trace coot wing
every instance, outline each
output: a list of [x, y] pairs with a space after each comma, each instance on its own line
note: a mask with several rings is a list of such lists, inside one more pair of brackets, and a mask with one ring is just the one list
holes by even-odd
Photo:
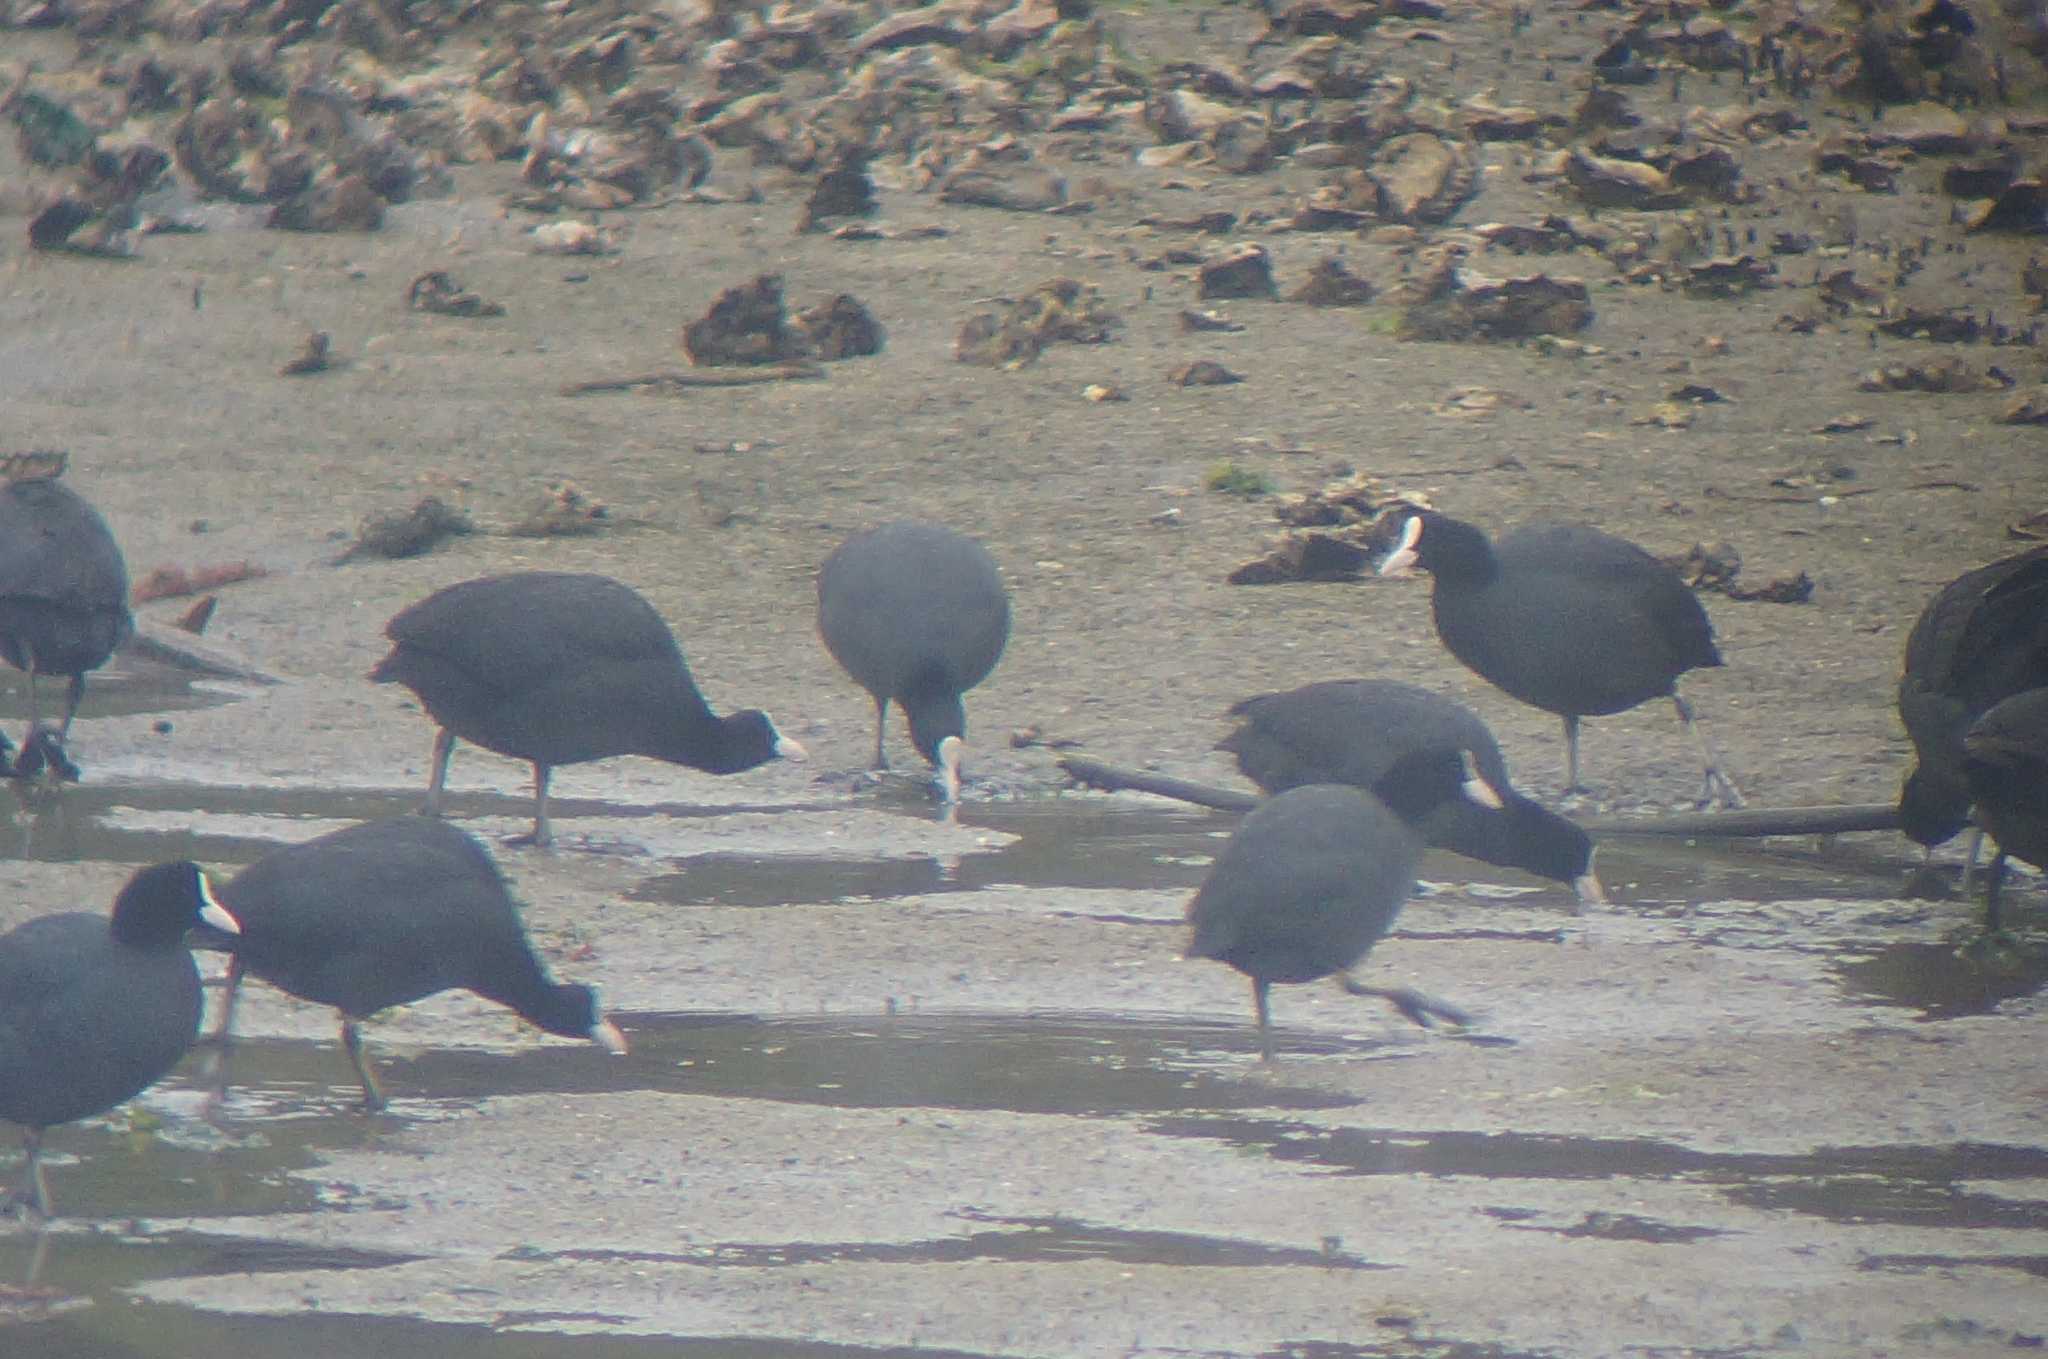
[[663, 661], [686, 673], [681, 653], [665, 621], [643, 598], [622, 583], [601, 576], [559, 573], [526, 573], [482, 578], [453, 585], [402, 611], [387, 624], [386, 635], [401, 647], [435, 655], [467, 672], [473, 680], [505, 693], [549, 683], [598, 663]]
[[128, 586], [124, 558], [100, 514], [80, 496], [52, 479], [11, 483], [0, 494], [0, 595], [37, 599], [72, 608], [126, 613]]

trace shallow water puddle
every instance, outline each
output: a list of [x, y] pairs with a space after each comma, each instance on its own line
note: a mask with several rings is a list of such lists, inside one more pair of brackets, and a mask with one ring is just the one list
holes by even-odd
[[2035, 994], [2048, 984], [2048, 951], [2018, 947], [1990, 947], [1904, 941], [1887, 945], [1864, 957], [1836, 962], [1834, 972], [1850, 996], [1918, 1010], [1922, 1020], [1939, 1020], [1992, 1012], [2005, 1001]]
[[1282, 1121], [1230, 1118], [1176, 1117], [1152, 1121], [1149, 1128], [1164, 1135], [1218, 1139], [1286, 1161], [1305, 1162], [1353, 1174], [1456, 1176], [1502, 1181], [1640, 1179], [1718, 1186], [1730, 1201], [1749, 1207], [1795, 1212], [1842, 1223], [2048, 1231], [2048, 1200], [2005, 1197], [1964, 1188], [1971, 1183], [2048, 1180], [2048, 1148], [1964, 1143], [1940, 1146], [1825, 1147], [1806, 1154], [1715, 1153], [1650, 1139], [1572, 1137], [1513, 1133], [1421, 1132], [1351, 1128], [1327, 1129]]

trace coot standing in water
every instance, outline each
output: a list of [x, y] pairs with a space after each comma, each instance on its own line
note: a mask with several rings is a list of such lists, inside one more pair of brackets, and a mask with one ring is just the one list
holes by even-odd
[[491, 856], [473, 836], [436, 818], [405, 816], [357, 825], [267, 854], [222, 885], [218, 893], [241, 927], [232, 937], [208, 941], [233, 953], [219, 1028], [218, 1093], [225, 1094], [235, 1001], [243, 975], [254, 975], [295, 996], [339, 1010], [342, 1041], [361, 1084], [366, 1109], [382, 1109], [385, 1097], [363, 1052], [359, 1022], [383, 1009], [452, 989], [465, 989], [506, 1006], [548, 1033], [593, 1041], [615, 1054], [627, 1051], [622, 1034], [604, 1016], [590, 986], [553, 983], [532, 951], [516, 904]]
[[[40, 473], [55, 464], [54, 474], [21, 476], [0, 486], [0, 656], [28, 676], [30, 725], [22, 743], [19, 773], [47, 769], [54, 777], [76, 779], [79, 772], [65, 754], [64, 745], [84, 692], [87, 674], [103, 665], [134, 630], [128, 603], [129, 584], [123, 556], [99, 511], [61, 482], [61, 455], [30, 455]], [[53, 732], [40, 723], [39, 680], [46, 675], [67, 678], [62, 720]]]
[[1943, 587], [1926, 604], [1907, 638], [1897, 701], [1901, 720], [1916, 750], [1916, 764], [1902, 785], [1899, 803], [1901, 830], [1928, 851], [1956, 835], [1968, 822], [1972, 796], [1964, 771], [1965, 735], [1975, 721], [2005, 699], [2048, 684], [2048, 547], [2040, 547], [1975, 568]]
[[700, 693], [668, 625], [644, 598], [617, 580], [595, 575], [533, 572], [479, 578], [445, 588], [397, 614], [385, 628], [394, 648], [369, 674], [376, 682], [397, 682], [411, 689], [438, 725], [426, 811], [438, 815], [456, 738], [533, 763], [536, 810], [533, 839], [549, 844], [548, 785], [552, 768], [632, 753], [719, 774], [742, 772], [779, 756], [802, 758], [803, 751], [757, 709], [716, 717]]
[[874, 700], [876, 712], [875, 766], [887, 768], [883, 736], [888, 703], [894, 701], [904, 712], [915, 748], [936, 768], [947, 802], [958, 801], [965, 728], [963, 694], [991, 674], [1005, 648], [1010, 628], [1009, 601], [995, 561], [980, 544], [942, 525], [902, 520], [854, 535], [828, 556], [818, 575], [818, 630], [829, 653]]
[[1699, 750], [1705, 773], [1703, 797], [1739, 807], [1743, 800], [1696, 726], [1693, 710], [1676, 687], [1686, 670], [1723, 665], [1704, 607], [1675, 571], [1634, 544], [1583, 525], [1527, 524], [1493, 542], [1477, 527], [1432, 511], [1406, 509], [1394, 521], [1400, 536], [1379, 569], [1390, 576], [1418, 567], [1433, 574], [1432, 609], [1440, 639], [1460, 662], [1510, 695], [1564, 719], [1569, 791], [1580, 791], [1578, 737], [1581, 718], [1618, 713], [1653, 698], [1669, 697]]
[[1250, 977], [1262, 1058], [1273, 1060], [1268, 991], [1274, 983], [1302, 983], [1335, 975], [1347, 993], [1385, 998], [1414, 1022], [1427, 1027], [1439, 1019], [1463, 1025], [1469, 1018], [1456, 1008], [1404, 988], [1370, 988], [1348, 974], [1388, 932], [1414, 885], [1414, 869], [1421, 850], [1420, 838], [1369, 792], [1346, 785], [1310, 785], [1287, 790], [1251, 811], [1228, 843], [1186, 910], [1193, 934], [1185, 956], [1221, 961]]
[[1582, 901], [1605, 900], [1593, 868], [1594, 848], [1584, 830], [1513, 789], [1497, 744], [1484, 722], [1465, 705], [1409, 684], [1387, 680], [1337, 680], [1244, 699], [1228, 710], [1241, 724], [1217, 747], [1232, 752], [1243, 773], [1270, 794], [1311, 783], [1340, 783], [1368, 789], [1420, 834], [1426, 844], [1572, 885]]
[[1979, 820], [1998, 846], [1987, 890], [1987, 928], [1995, 932], [2001, 928], [2001, 894], [2008, 857], [2019, 858], [2038, 867], [2048, 868], [2048, 686], [2010, 697], [1995, 705], [1971, 726], [1964, 740], [1963, 773]]
[[45, 1129], [110, 1109], [154, 1084], [173, 1069], [194, 1041], [203, 1009], [200, 977], [184, 939], [188, 929], [203, 923], [232, 936], [238, 924], [211, 895], [205, 874], [193, 863], [181, 861], [139, 869], [118, 893], [111, 914], [72, 912], [33, 918], [0, 937], [0, 1118], [25, 1128], [26, 1183], [20, 1197], [42, 1218], [52, 1214], [39, 1154]]

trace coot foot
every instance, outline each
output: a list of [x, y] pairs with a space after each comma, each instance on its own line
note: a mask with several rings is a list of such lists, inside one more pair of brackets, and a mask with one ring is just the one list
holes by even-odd
[[1425, 1028], [1433, 1028], [1438, 1020], [1460, 1027], [1470, 1027], [1472, 1016], [1458, 1007], [1404, 987], [1388, 988], [1374, 987], [1359, 982], [1347, 974], [1340, 973], [1337, 978], [1338, 984], [1347, 994], [1366, 997], [1376, 997], [1386, 1000], [1413, 1023]]
[[38, 724], [24, 736], [22, 747], [12, 760], [11, 776], [26, 779], [42, 776], [51, 782], [78, 782], [82, 771], [65, 753], [62, 736], [56, 728]]

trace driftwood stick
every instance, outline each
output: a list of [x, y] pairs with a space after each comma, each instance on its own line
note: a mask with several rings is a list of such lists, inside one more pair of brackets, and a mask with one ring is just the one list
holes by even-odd
[[1069, 755], [1059, 759], [1059, 766], [1078, 783], [1105, 791], [1135, 791], [1146, 792], [1218, 810], [1231, 811], [1249, 811], [1262, 800], [1258, 795], [1229, 790], [1138, 770], [1124, 769], [1081, 756]]
[[[1578, 823], [1591, 835], [1746, 838], [1779, 835], [1807, 835], [1898, 829], [1897, 809], [1892, 803], [1750, 809], [1737, 811], [1686, 813], [1663, 816], [1584, 819]], [[1223, 811], [1248, 811], [1261, 800], [1258, 796], [1139, 770], [1121, 768], [1081, 756], [1068, 755], [1058, 763], [1078, 783], [1106, 791], [1140, 791]]]
[[787, 363], [769, 366], [697, 371], [676, 370], [616, 379], [586, 381], [564, 385], [561, 394], [567, 396], [634, 391], [645, 388], [668, 393], [678, 393], [687, 389], [734, 387], [779, 381], [823, 378], [826, 370], [816, 364]]
[[1693, 836], [1738, 838], [1783, 835], [1819, 835], [1863, 831], [1896, 830], [1899, 826], [1897, 807], [1891, 803], [1743, 809], [1731, 811], [1684, 813], [1638, 818], [1595, 818], [1578, 821], [1588, 834], [1681, 837]]

